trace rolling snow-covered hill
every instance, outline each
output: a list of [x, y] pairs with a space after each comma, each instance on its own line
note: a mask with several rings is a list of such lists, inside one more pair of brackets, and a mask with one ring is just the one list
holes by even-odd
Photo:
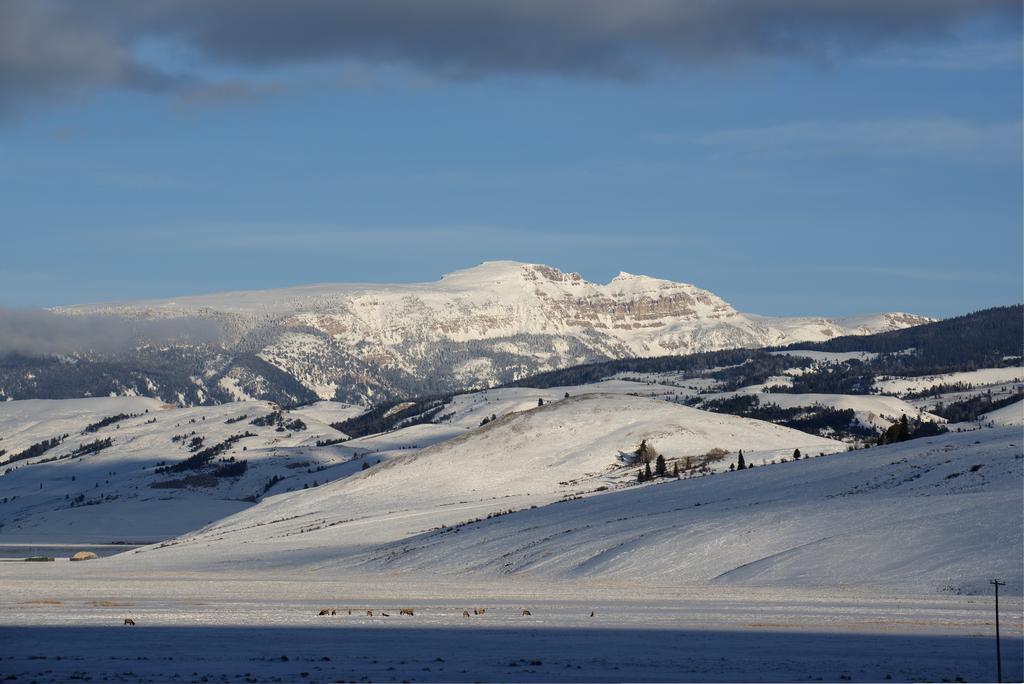
[[[711, 414], [650, 399], [594, 395], [562, 400], [496, 421], [478, 430], [317, 489], [271, 497], [255, 507], [176, 540], [104, 561], [141, 570], [302, 572], [333, 579], [381, 574], [415, 577], [447, 576], [489, 581], [508, 576], [544, 581], [587, 579], [619, 583], [644, 582], [659, 586], [702, 584], [859, 587], [914, 593], [984, 591], [990, 575], [1007, 579], [1009, 593], [1021, 593], [1022, 529], [999, 520], [1024, 505], [1021, 440], [1018, 429], [999, 428], [941, 435], [890, 446], [847, 452], [841, 445], [761, 422]], [[753, 463], [777, 462], [735, 473], [716, 467], [715, 474], [636, 485], [628, 482], [635, 470], [619, 459], [641, 437], [672, 457], [705, 452], [713, 445], [743, 449]], [[779, 461], [794, 445], [815, 458]]]
[[[603, 286], [544, 265], [499, 261], [448, 274], [435, 283], [392, 285], [360, 284], [319, 285], [258, 292], [240, 292], [157, 300], [75, 306], [56, 310], [63, 315], [103, 314], [138, 319], [210, 319], [223, 326], [225, 354], [202, 354], [203, 373], [195, 378], [208, 397], [251, 398], [335, 399], [363, 403], [390, 397], [428, 394], [503, 383], [543, 371], [600, 359], [673, 355], [730, 348], [776, 345], [900, 329], [930, 320], [901, 312], [850, 318], [773, 318], [741, 313], [717, 296], [694, 285], [623, 273]], [[134, 391], [174, 401], [194, 401], [193, 396], [179, 398], [148, 376], [152, 388], [133, 376], [122, 379], [119, 391]], [[31, 395], [33, 383], [8, 381], [10, 396]]]
[[465, 525], [455, 534], [431, 531], [358, 556], [353, 564], [366, 571], [500, 576], [515, 574], [562, 580], [582, 577], [642, 581], [658, 585], [701, 583], [783, 586], [856, 586], [915, 592], [987, 593], [990, 576], [1006, 577], [1018, 595], [1021, 590], [1024, 550], [1019, 515], [1024, 499], [1021, 484], [1024, 473], [1019, 430], [1005, 429], [949, 435], [879, 448], [610, 493]]
[[163, 563], [182, 558], [195, 559], [211, 552], [221, 562], [274, 566], [328, 562], [355, 548], [391, 542], [440, 527], [587, 494], [635, 486], [637, 468], [632, 455], [642, 440], [666, 457], [670, 471], [677, 461], [685, 474], [696, 474], [709, 451], [713, 453], [703, 471], [724, 470], [742, 449], [750, 462], [783, 458], [798, 448], [807, 455], [845, 451], [845, 444], [760, 421], [707, 412], [653, 399], [618, 395], [592, 394], [560, 400], [503, 417], [465, 435], [395, 458], [350, 477], [317, 488], [269, 498], [256, 507], [144, 555], [148, 562]]

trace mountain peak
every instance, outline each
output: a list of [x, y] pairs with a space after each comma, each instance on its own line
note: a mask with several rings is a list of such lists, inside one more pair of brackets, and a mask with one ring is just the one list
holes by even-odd
[[543, 280], [555, 282], [586, 283], [578, 273], [566, 273], [552, 266], [506, 260], [485, 261], [476, 266], [442, 275], [441, 282], [448, 284], [457, 284], [467, 286], [482, 286], [494, 284], [507, 284], [511, 282], [525, 282]]

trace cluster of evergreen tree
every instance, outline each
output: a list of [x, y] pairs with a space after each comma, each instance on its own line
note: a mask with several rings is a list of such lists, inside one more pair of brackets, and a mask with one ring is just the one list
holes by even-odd
[[[730, 464], [729, 471], [743, 470], [754, 467], [747, 464], [742, 450], [740, 450], [738, 454], [737, 462]], [[798, 449], [796, 453], [799, 453]]]
[[[648, 445], [645, 438], [634, 452], [634, 463], [644, 465], [642, 469], [638, 470], [637, 481], [642, 483], [657, 478], [664, 478], [668, 475], [666, 458], [652, 447]], [[676, 463], [673, 470], [673, 477], [679, 477], [678, 464]], [[653, 471], [651, 467], [652, 460], [654, 464]]]
[[61, 444], [69, 435], [65, 434], [64, 435], [46, 439], [31, 445], [23, 451], [16, 453], [9, 457], [7, 463], [33, 458], [41, 455]]
[[949, 431], [945, 426], [929, 421], [910, 420], [904, 413], [901, 418], [880, 434], [876, 443], [880, 445], [892, 444], [918, 438], [934, 436]]
[[853, 409], [840, 409], [824, 406], [818, 406], [783, 408], [768, 399], [764, 404], [758, 395], [737, 395], [703, 402], [700, 406], [705, 410], [758, 419], [788, 427], [812, 434], [824, 436], [855, 438], [873, 438], [876, 434], [876, 430], [859, 422]]
[[1018, 392], [999, 399], [993, 399], [991, 394], [981, 394], [947, 404], [940, 403], [929, 412], [945, 418], [951, 422], [964, 422], [976, 420], [985, 414], [1020, 401], [1024, 400], [1024, 392]]
[[123, 413], [107, 417], [88, 425], [83, 429], [83, 434], [96, 432], [102, 428], [127, 419], [141, 416], [143, 414], [132, 414]]
[[97, 439], [92, 442], [85, 444], [81, 444], [69, 454], [69, 457], [77, 457], [96, 453], [110, 447], [113, 443], [112, 438], [106, 438], [102, 439]]
[[857, 359], [851, 359], [841, 363], [823, 365], [809, 372], [793, 377], [790, 385], [774, 387], [771, 391], [782, 393], [820, 393], [861, 395], [870, 393], [877, 373], [870, 364]]
[[909, 400], [927, 398], [949, 393], [964, 392], [974, 389], [972, 384], [961, 382], [957, 383], [941, 383], [924, 388], [920, 390], [913, 390], [901, 393], [902, 397]]
[[347, 441], [347, 438], [327, 438], [329, 439], [317, 440], [316, 446], [321, 447], [333, 445], [343, 443]]
[[[286, 418], [281, 411], [273, 411], [270, 413], [250, 420], [248, 424], [261, 427], [267, 427], [276, 426], [276, 432], [282, 432], [288, 431], [297, 432], [307, 430], [307, 424], [300, 418]], [[237, 422], [237, 419], [231, 422]]]
[[343, 421], [331, 424], [332, 427], [354, 438], [385, 432], [401, 427], [432, 422], [451, 400], [449, 396], [439, 398], [435, 397], [412, 401], [406, 408], [398, 408], [402, 402], [396, 401], [386, 402], [359, 416]]
[[238, 477], [244, 474], [248, 468], [247, 460], [243, 460], [235, 461], [233, 460], [218, 467], [213, 473], [214, 476], [219, 478]]
[[198, 470], [206, 466], [217, 456], [226, 451], [235, 443], [244, 438], [257, 436], [254, 433], [247, 431], [246, 432], [232, 435], [221, 442], [206, 448], [196, 453], [192, 456], [174, 465], [157, 468], [155, 472], [159, 473], [166, 472], [184, 472], [190, 470]]
[[280, 411], [274, 411], [270, 413], [262, 416], [259, 416], [249, 421], [249, 424], [260, 427], [270, 427], [281, 421], [282, 415]]
[[307, 426], [301, 418], [294, 418], [290, 419], [283, 419], [275, 430], [279, 432], [285, 431], [298, 432], [306, 430]]

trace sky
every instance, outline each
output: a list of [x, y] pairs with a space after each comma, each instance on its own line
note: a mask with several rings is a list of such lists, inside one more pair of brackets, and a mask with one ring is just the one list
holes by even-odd
[[767, 0], [479, 3], [472, 0], [346, 2], [250, 0], [98, 1], [8, 0], [0, 5], [0, 307], [23, 308], [332, 282], [416, 282], [488, 260], [510, 259], [551, 265], [601, 283], [624, 271], [693, 283], [717, 293], [742, 311], [773, 315], [842, 315], [894, 310], [944, 317], [1023, 300], [1021, 4], [1003, 0]]

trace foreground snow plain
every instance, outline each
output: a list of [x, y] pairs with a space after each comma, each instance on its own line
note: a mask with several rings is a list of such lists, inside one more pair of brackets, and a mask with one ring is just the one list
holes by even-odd
[[[638, 581], [629, 586], [579, 580], [555, 583], [514, 580], [484, 582], [367, 574], [336, 581], [260, 573], [118, 573], [100, 563], [53, 563], [26, 573], [24, 564], [0, 563], [0, 575], [6, 590], [0, 596], [0, 675], [45, 682], [84, 679], [118, 681], [880, 681], [994, 680], [991, 601], [987, 597], [899, 595], [841, 589], [824, 590], [703, 586], [680, 587]], [[1013, 596], [1002, 601], [1003, 667], [1006, 680], [1021, 680], [1021, 601]], [[337, 616], [317, 616], [326, 607], [336, 608]], [[401, 607], [413, 608], [414, 616], [398, 616]], [[125, 617], [135, 619], [137, 627], [122, 626]], [[486, 608], [484, 615], [472, 615], [473, 608]]]

